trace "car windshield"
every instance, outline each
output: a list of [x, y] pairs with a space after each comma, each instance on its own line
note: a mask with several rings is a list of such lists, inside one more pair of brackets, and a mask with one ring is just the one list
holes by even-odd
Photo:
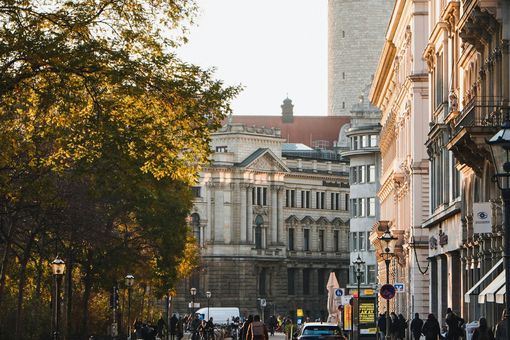
[[340, 333], [340, 328], [336, 326], [319, 325], [317, 326], [306, 326], [303, 331], [302, 335], [312, 336], [329, 335], [339, 335]]

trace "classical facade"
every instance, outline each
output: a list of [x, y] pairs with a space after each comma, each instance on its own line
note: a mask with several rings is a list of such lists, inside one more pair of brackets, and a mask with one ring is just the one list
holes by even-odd
[[422, 225], [429, 230], [429, 254], [431, 267], [430, 282], [431, 311], [443, 318], [446, 307], [451, 307], [462, 315], [465, 320], [473, 321], [484, 315], [492, 326], [498, 321], [503, 307], [504, 276], [500, 275], [503, 269], [502, 260], [503, 243], [500, 192], [491, 180], [494, 171], [486, 141], [499, 130], [504, 113], [508, 110], [509, 90], [509, 6], [508, 2], [484, 1], [444, 1], [435, 3], [430, 8], [430, 24], [431, 32], [426, 50], [423, 55], [428, 65], [430, 90], [429, 105], [430, 129], [427, 142], [430, 164], [431, 181], [430, 186], [430, 216]]
[[[390, 309], [409, 318], [416, 312], [425, 315], [429, 310], [429, 274], [427, 266], [427, 253], [428, 238], [421, 226], [428, 215], [429, 208], [428, 187], [428, 157], [425, 146], [428, 129], [428, 78], [427, 67], [421, 56], [427, 44], [428, 34], [428, 0], [415, 0], [411, 1], [397, 0], [386, 35], [386, 42], [382, 51], [370, 95], [371, 102], [381, 109], [381, 128], [380, 139], [381, 165], [380, 188], [378, 192], [381, 211], [380, 220], [375, 226], [370, 238], [376, 249], [379, 272], [378, 279], [381, 284], [386, 284], [385, 263], [379, 255], [385, 247], [377, 239], [388, 226], [393, 235], [398, 237], [396, 253], [390, 264], [390, 283], [404, 283], [405, 291], [392, 299]], [[379, 305], [379, 312], [384, 311], [386, 307], [383, 299]]]
[[195, 301], [206, 305], [205, 291], [212, 292], [211, 306], [238, 306], [243, 314], [261, 313], [263, 309], [266, 316], [274, 313], [295, 316], [297, 307], [303, 309], [306, 315], [314, 318], [327, 317], [326, 281], [331, 271], [336, 272], [342, 286], [347, 284], [349, 265], [348, 242], [349, 231], [348, 196], [348, 168], [346, 163], [326, 152], [319, 152], [300, 144], [286, 144], [280, 129], [249, 126], [239, 123], [232, 123], [232, 118], [221, 130], [213, 134], [211, 147], [214, 153], [210, 165], [201, 173], [199, 182], [194, 189], [196, 198], [191, 217], [191, 224], [201, 251], [201, 264], [199, 270], [181, 284], [174, 299], [174, 308], [182, 313], [187, 312], [187, 305], [191, 299], [189, 292], [190, 287], [195, 287], [198, 291]]
[[360, 287], [375, 291], [377, 284], [377, 264], [374, 248], [369, 238], [372, 227], [379, 219], [379, 201], [377, 194], [379, 187], [380, 151], [379, 153], [380, 111], [367, 100], [369, 87], [359, 96], [359, 101], [351, 108], [351, 121], [346, 131], [346, 135], [350, 142], [348, 151], [342, 152], [342, 156], [349, 160], [350, 205], [351, 209], [350, 230], [350, 242], [349, 246], [351, 267], [348, 287], [352, 291], [357, 290], [357, 279], [354, 266], [352, 264], [359, 256], [365, 263]]
[[366, 84], [370, 83], [375, 72], [380, 51], [384, 43], [384, 33], [387, 27], [394, 0], [328, 0], [328, 116], [348, 116], [351, 108], [356, 103], [358, 96], [363, 90]]

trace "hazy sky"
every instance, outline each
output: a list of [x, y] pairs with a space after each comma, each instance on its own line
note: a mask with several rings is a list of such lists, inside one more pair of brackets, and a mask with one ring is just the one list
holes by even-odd
[[234, 114], [277, 115], [281, 113], [280, 105], [287, 95], [293, 100], [295, 115], [326, 115], [327, 109], [327, 0], [197, 0], [200, 9], [200, 13], [191, 31], [190, 42], [178, 52], [182, 59], [204, 67], [217, 67], [216, 77], [223, 80], [228, 84], [241, 84], [246, 88], [233, 102]]

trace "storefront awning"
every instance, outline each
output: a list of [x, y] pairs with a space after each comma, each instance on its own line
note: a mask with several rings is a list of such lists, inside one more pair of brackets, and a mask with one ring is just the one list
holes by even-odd
[[475, 291], [497, 268], [499, 266], [503, 263], [503, 257], [474, 285], [466, 292], [464, 298], [465, 302], [470, 303], [470, 295], [476, 295]]
[[505, 283], [497, 292], [496, 295], [496, 303], [503, 304], [505, 303], [506, 285]]
[[505, 283], [505, 270], [504, 270], [479, 294], [478, 298], [478, 302], [480, 303], [491, 302], [495, 302], [495, 296], [497, 292]]

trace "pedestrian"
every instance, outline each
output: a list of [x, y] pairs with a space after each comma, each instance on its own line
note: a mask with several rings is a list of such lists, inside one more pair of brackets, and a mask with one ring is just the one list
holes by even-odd
[[170, 340], [175, 340], [175, 338], [177, 333], [177, 329], [178, 317], [177, 319], [175, 312], [170, 319], [169, 331], [170, 335]]
[[433, 313], [429, 314], [427, 319], [424, 324], [422, 330], [423, 335], [425, 336], [425, 340], [438, 340], [438, 339], [440, 335], [440, 328], [439, 323], [436, 317], [432, 314]]
[[398, 315], [397, 330], [397, 339], [402, 340], [404, 340], [407, 327], [408, 327], [408, 323], [407, 321], [402, 314], [400, 314]]
[[277, 320], [275, 316], [273, 315], [271, 315], [268, 322], [269, 326], [270, 334], [271, 336], [275, 336], [274, 335], [277, 325]]
[[386, 317], [384, 313], [382, 314], [380, 314], [377, 322], [377, 326], [379, 329], [379, 339], [382, 340], [385, 338], [386, 332]]
[[463, 319], [453, 312], [451, 308], [447, 308], [447, 311], [445, 321], [448, 327], [448, 331], [447, 338], [449, 340], [459, 340], [459, 338], [464, 336], [464, 328], [463, 330], [464, 321]]
[[247, 319], [244, 322], [242, 328], [241, 326], [240, 335], [240, 339], [242, 340], [246, 340], [247, 333], [249, 326], [253, 320], [253, 315], [249, 315]]
[[167, 329], [167, 327], [166, 323], [160, 314], [160, 317], [157, 323], [157, 334], [159, 337], [163, 337], [165, 332], [165, 329]]
[[283, 330], [285, 334], [286, 340], [293, 340], [294, 326], [291, 319], [289, 318], [288, 317], [284, 324], [284, 328]]
[[490, 328], [488, 327], [486, 318], [482, 317], [479, 320], [479, 325], [475, 330], [471, 339], [474, 340], [494, 340], [494, 334]]
[[399, 331], [399, 325], [397, 314], [396, 316], [395, 312], [391, 312], [391, 316], [389, 333], [391, 340], [397, 340], [398, 335]]
[[415, 313], [415, 316], [413, 320], [411, 321], [410, 330], [412, 334], [413, 338], [413, 340], [419, 340], [421, 336], [422, 332], [423, 325], [423, 321], [419, 318], [419, 313]]
[[255, 315], [253, 319], [253, 321], [248, 328], [246, 339], [249, 340], [267, 340], [269, 339], [268, 332], [267, 328], [263, 322], [261, 322], [260, 317], [259, 315]]
[[507, 319], [508, 315], [504, 309], [502, 313], [501, 319], [498, 323], [495, 328], [495, 339], [498, 340], [507, 340], [506, 333], [507, 323]]
[[179, 317], [179, 318], [176, 325], [176, 340], [181, 340], [184, 336], [184, 331], [185, 325], [184, 321], [182, 317]]

